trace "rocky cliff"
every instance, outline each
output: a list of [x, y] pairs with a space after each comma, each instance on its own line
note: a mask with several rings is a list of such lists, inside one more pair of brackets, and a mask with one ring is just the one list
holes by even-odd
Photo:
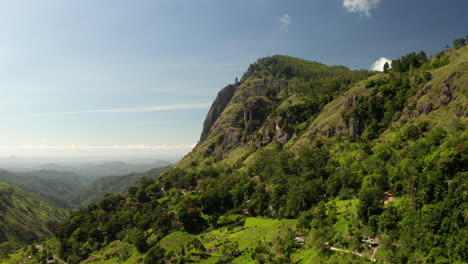
[[341, 66], [330, 66], [285, 56], [275, 56], [261, 59], [251, 65], [239, 83], [226, 86], [220, 91], [206, 117], [199, 144], [177, 167], [186, 167], [212, 159], [233, 164], [246, 158], [247, 154], [270, 144], [297, 146], [307, 145], [313, 138], [340, 136], [353, 140], [361, 138], [374, 139], [385, 133], [388, 128], [403, 126], [410, 120], [423, 120], [425, 116], [447, 114], [450, 118], [438, 123], [447, 125], [453, 116], [459, 118], [467, 116], [467, 66], [466, 59], [467, 47], [444, 54], [451, 62], [448, 66], [433, 68], [430, 60], [412, 73], [403, 75], [395, 73], [373, 73], [365, 71], [353, 71]]

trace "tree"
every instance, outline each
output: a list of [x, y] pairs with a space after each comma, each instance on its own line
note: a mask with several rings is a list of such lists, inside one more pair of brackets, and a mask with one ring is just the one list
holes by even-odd
[[384, 65], [383, 69], [385, 73], [387, 73], [390, 67], [389, 63], [387, 61]]
[[196, 250], [203, 252], [205, 251], [205, 248], [203, 244], [199, 239], [195, 238], [191, 241], [191, 243], [192, 247]]
[[235, 81], [236, 85], [238, 82], [238, 78], [236, 76]]
[[137, 249], [140, 253], [143, 253], [147, 251], [148, 245], [146, 239], [143, 234], [141, 234], [136, 238], [135, 243], [135, 245]]
[[178, 215], [179, 219], [183, 226], [186, 231], [190, 233], [197, 233], [203, 231], [203, 230], [207, 225], [206, 221], [205, 219], [201, 217], [201, 213], [199, 207], [194, 203], [190, 201], [187, 204], [180, 208]]
[[372, 215], [379, 215], [381, 211], [380, 204], [384, 197], [383, 191], [379, 188], [371, 186], [363, 186], [360, 191], [359, 196], [358, 214], [360, 218], [364, 220], [365, 223], [368, 223], [369, 219]]
[[427, 60], [427, 55], [424, 51], [420, 51], [417, 56], [417, 59], [421, 65], [425, 63]]
[[131, 186], [128, 188], [128, 192], [130, 196], [135, 196], [136, 192], [137, 194], [138, 188], [135, 186]]
[[394, 207], [392, 206], [387, 209], [380, 215], [378, 223], [379, 229], [381, 232], [385, 232], [386, 233], [390, 231], [392, 231], [396, 229], [399, 221], [398, 214], [398, 210]]
[[140, 203], [144, 203], [149, 201], [149, 199], [145, 190], [139, 190], [136, 194], [136, 198]]
[[466, 43], [466, 39], [464, 38], [459, 38], [454, 40], [453, 41], [453, 47], [455, 48], [459, 48], [463, 47]]
[[393, 70], [396, 72], [402, 72], [401, 62], [399, 59], [397, 60], [392, 61], [392, 65], [391, 65]]
[[157, 245], [150, 249], [147, 255], [144, 260], [144, 264], [162, 264], [164, 263], [164, 259], [165, 251], [164, 249]]

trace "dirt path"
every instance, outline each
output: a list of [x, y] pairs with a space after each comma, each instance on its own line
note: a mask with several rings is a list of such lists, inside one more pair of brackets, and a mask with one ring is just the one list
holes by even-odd
[[347, 250], [343, 249], [341, 249], [329, 246], [327, 242], [326, 244], [330, 250], [334, 251], [338, 251], [348, 253], [361, 257], [367, 258], [372, 261], [376, 262], [376, 259], [373, 258], [374, 255], [377, 250], [377, 249], [374, 251], [372, 257], [370, 257], [370, 258], [360, 253]]
[[[372, 254], [371, 259], [371, 260], [376, 258], [374, 258], [374, 257], [378, 249], [378, 247], [376, 248], [375, 249]], [[375, 261], [375, 260], [374, 259], [374, 261]]]

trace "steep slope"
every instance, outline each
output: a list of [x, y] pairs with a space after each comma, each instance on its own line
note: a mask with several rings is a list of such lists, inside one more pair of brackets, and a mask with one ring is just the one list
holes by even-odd
[[444, 51], [428, 59], [424, 52], [409, 54], [395, 61], [393, 69], [386, 73], [370, 73], [366, 71], [353, 71], [341, 66], [330, 66], [285, 56], [264, 58], [251, 65], [240, 81], [223, 90], [208, 113], [200, 143], [183, 160], [154, 180], [145, 180], [124, 195], [110, 195], [85, 210], [77, 211], [57, 229], [57, 254], [71, 263], [91, 261], [121, 263], [175, 263], [179, 262], [218, 263], [360, 263], [373, 261], [391, 263], [464, 263], [467, 259], [468, 232], [466, 215], [468, 180], [467, 88], [468, 46]]
[[[231, 92], [235, 89], [230, 102], [226, 104], [227, 97], [221, 91], [206, 118], [201, 139], [198, 145], [185, 159], [178, 163], [176, 167], [189, 169], [191, 165], [198, 165], [205, 162], [211, 163], [211, 156], [230, 164], [246, 159], [246, 155], [239, 155], [239, 152], [254, 151], [270, 143], [279, 143], [288, 147], [293, 145], [298, 146], [310, 143], [310, 137], [314, 137], [318, 134], [328, 137], [335, 135], [354, 138], [363, 134], [372, 121], [368, 118], [355, 116], [350, 119], [350, 114], [358, 109], [359, 100], [367, 100], [377, 94], [367, 84], [383, 80], [389, 83], [388, 78], [398, 78], [393, 74], [378, 74], [365, 81], [352, 85], [366, 76], [366, 72], [352, 72], [340, 67], [330, 67], [287, 57], [278, 56], [259, 60], [256, 64], [252, 65], [240, 83], [228, 86]], [[445, 66], [434, 69], [430, 62], [413, 73], [411, 78], [403, 81], [413, 82], [413, 87], [408, 86], [409, 91], [401, 98], [402, 102], [393, 113], [391, 122], [385, 120], [387, 126], [400, 127], [410, 119], [414, 122], [424, 120], [434, 120], [438, 126], [454, 126], [449, 124], [453, 119], [442, 117], [449, 112], [449, 116], [461, 117], [466, 115], [467, 108], [466, 101], [467, 48], [465, 47], [437, 55], [446, 57], [451, 63]], [[295, 78], [288, 78], [280, 73], [292, 71]], [[387, 94], [381, 92], [378, 96], [385, 102]], [[384, 133], [385, 129], [374, 129], [373, 133]], [[429, 80], [424, 80], [423, 73], [429, 73]], [[319, 76], [316, 82], [308, 75]], [[292, 65], [306, 72], [301, 74]], [[414, 78], [419, 78], [418, 83], [414, 84]], [[218, 114], [213, 115], [214, 108]], [[381, 119], [373, 122], [381, 122]]]
[[232, 165], [242, 157], [242, 153], [254, 150], [273, 142], [283, 144], [296, 137], [301, 133], [320, 111], [323, 106], [348, 89], [355, 83], [373, 74], [366, 71], [352, 71], [343, 66], [327, 66], [319, 63], [280, 55], [261, 59], [249, 67], [239, 83], [227, 86], [219, 93], [210, 110], [204, 123], [201, 140], [192, 153], [191, 153], [175, 167], [185, 168], [202, 163], [204, 160], [209, 162], [221, 160]]
[[[468, 46], [441, 52], [428, 59], [423, 52], [410, 54], [398, 60], [406, 68], [373, 75], [369, 78], [330, 93], [323, 86], [314, 87], [313, 93], [307, 93], [307, 85], [296, 85], [301, 75], [297, 73], [289, 80], [277, 75], [286, 83], [282, 89], [270, 83], [256, 80], [262, 70], [251, 68], [238, 86], [233, 98], [211, 128], [208, 136], [173, 169], [164, 174], [162, 181], [168, 186], [191, 189], [203, 194], [199, 204], [204, 213], [240, 213], [273, 217], [302, 218], [305, 227], [310, 228], [310, 239], [329, 243], [338, 248], [364, 250], [360, 244], [352, 241], [365, 234], [385, 241], [379, 252], [368, 252], [382, 260], [398, 263], [417, 261], [424, 263], [466, 260], [466, 218], [462, 217], [467, 200], [465, 193], [468, 187], [466, 171], [468, 144], [466, 129], [468, 122]], [[333, 200], [359, 198], [352, 214], [337, 222], [337, 215], [329, 215], [316, 220], [321, 202], [329, 201], [326, 211], [334, 211]], [[266, 93], [271, 89], [278, 91], [275, 97], [267, 98]], [[431, 236], [442, 236], [439, 241], [430, 240]], [[461, 241], [458, 245], [449, 246], [450, 241]], [[327, 98], [322, 105], [316, 98]], [[439, 249], [446, 247], [450, 249], [441, 254]], [[425, 221], [433, 224], [417, 224]], [[276, 72], [269, 68], [272, 75]]]
[[35, 241], [39, 241], [52, 236], [52, 228], [58, 223], [67, 219], [67, 212], [64, 210], [49, 204], [26, 192], [15, 186], [6, 183], [0, 182], [0, 258], [13, 249], [18, 247]]
[[[448, 65], [434, 69], [430, 62], [418, 70], [422, 79], [422, 73], [429, 73], [430, 78], [414, 91], [406, 96], [407, 103], [400, 112], [399, 115], [393, 118], [392, 127], [397, 128], [410, 120], [413, 122], [421, 121], [436, 122], [438, 127], [452, 127], [451, 121], [458, 118], [466, 117], [468, 109], [467, 103], [468, 85], [467, 81], [468, 67], [468, 56], [467, 47], [462, 48], [443, 53], [438, 56], [445, 56], [450, 62]], [[308, 132], [314, 134], [318, 133], [325, 134], [339, 134], [350, 135], [349, 124], [347, 125], [341, 113], [350, 112], [359, 107], [358, 104], [359, 98], [368, 98], [372, 95], [372, 89], [367, 88], [364, 82], [354, 87], [339, 97], [333, 102], [324, 107], [320, 114], [309, 127]], [[373, 77], [373, 80], [383, 80], [393, 77], [390, 75], [381, 74]]]

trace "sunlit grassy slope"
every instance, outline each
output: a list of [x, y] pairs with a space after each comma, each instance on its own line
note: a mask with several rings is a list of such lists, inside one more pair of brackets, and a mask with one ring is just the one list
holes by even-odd
[[44, 239], [52, 236], [51, 227], [58, 222], [63, 221], [67, 218], [67, 213], [64, 209], [58, 208], [45, 202], [13, 185], [0, 182], [0, 260], [2, 254], [16, 247]]

